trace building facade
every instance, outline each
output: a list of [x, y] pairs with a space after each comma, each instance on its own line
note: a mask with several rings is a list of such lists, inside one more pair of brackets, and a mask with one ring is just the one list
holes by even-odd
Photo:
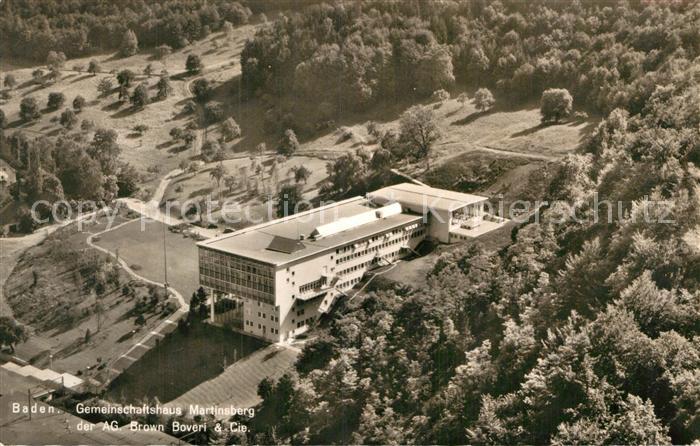
[[[484, 220], [483, 205], [485, 198], [404, 183], [374, 192], [365, 197], [353, 198], [254, 226], [198, 243], [200, 282], [212, 298], [212, 320], [220, 322], [233, 319], [244, 332], [274, 342], [289, 340], [302, 333], [322, 314], [330, 310], [336, 299], [359, 283], [368, 271], [391, 264], [413, 252], [426, 237], [445, 243], [458, 240], [456, 231], [479, 227]], [[233, 302], [222, 315], [220, 300]]]

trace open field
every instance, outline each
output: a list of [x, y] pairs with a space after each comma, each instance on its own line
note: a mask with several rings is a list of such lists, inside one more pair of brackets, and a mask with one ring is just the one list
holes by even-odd
[[222, 328], [202, 323], [195, 323], [186, 331], [176, 330], [163, 340], [112, 382], [107, 393], [107, 398], [119, 402], [140, 402], [143, 397], [156, 397], [162, 402], [170, 401], [199, 384], [218, 375], [229, 365], [263, 347], [265, 343], [256, 339]]
[[118, 252], [120, 258], [126, 261], [136, 273], [148, 279], [158, 282], [164, 282], [163, 238], [165, 234], [165, 243], [167, 255], [168, 277], [169, 284], [181, 293], [187, 301], [198, 286], [198, 259], [195, 241], [180, 234], [170, 232], [164, 224], [156, 221], [146, 220], [144, 232], [141, 228], [141, 219], [137, 219], [112, 231], [107, 232], [101, 235], [99, 240], [93, 239], [96, 244], [113, 252]]

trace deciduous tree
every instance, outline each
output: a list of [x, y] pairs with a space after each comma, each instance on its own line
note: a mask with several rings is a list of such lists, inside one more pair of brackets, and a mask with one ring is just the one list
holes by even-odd
[[20, 117], [25, 121], [29, 121], [38, 119], [41, 116], [38, 103], [34, 97], [26, 97], [21, 100], [20, 106]]
[[476, 109], [483, 113], [484, 112], [492, 108], [495, 103], [495, 100], [491, 91], [486, 88], [480, 88], [475, 94], [474, 100]]
[[295, 132], [291, 129], [287, 129], [284, 134], [279, 143], [277, 152], [283, 155], [289, 157], [293, 155], [299, 148], [299, 143], [296, 136]]
[[543, 92], [541, 97], [540, 110], [542, 122], [552, 122], [557, 123], [562, 119], [570, 115], [572, 111], [573, 99], [570, 93], [565, 89], [548, 89]]
[[80, 95], [79, 95], [74, 98], [74, 100], [72, 104], [75, 111], [78, 112], [82, 111], [82, 110], [86, 104], [86, 101], [84, 97]]
[[120, 46], [120, 55], [124, 57], [128, 57], [133, 55], [137, 53], [138, 49], [138, 40], [136, 34], [130, 29], [125, 32], [122, 38]]
[[132, 95], [130, 99], [133, 105], [138, 108], [142, 108], [151, 102], [150, 101], [149, 92], [147, 84], [141, 82], [134, 90]]
[[113, 88], [113, 84], [111, 79], [107, 78], [104, 78], [99, 81], [97, 88], [98, 92], [103, 96], [107, 95], [111, 92]]
[[48, 94], [47, 107], [50, 109], [56, 110], [64, 104], [66, 99], [64, 94], [60, 92], [52, 92]]
[[195, 54], [191, 54], [187, 56], [186, 65], [186, 69], [189, 74], [192, 75], [199, 73], [202, 70], [203, 66], [200, 56]]
[[65, 109], [62, 113], [60, 117], [60, 123], [65, 129], [69, 130], [73, 128], [77, 123], [78, 119], [73, 111], [69, 109]]
[[402, 114], [400, 121], [400, 142], [408, 147], [410, 154], [416, 159], [427, 159], [429, 164], [429, 157], [433, 143], [439, 139], [440, 135], [432, 110], [424, 106], [419, 106], [412, 107]]
[[0, 343], [3, 347], [8, 345], [11, 353], [14, 353], [14, 348], [17, 343], [24, 342], [29, 338], [25, 328], [9, 316], [0, 316]]
[[101, 67], [96, 59], [91, 59], [89, 63], [87, 71], [93, 75], [94, 76], [99, 72], [101, 71]]
[[237, 138], [241, 136], [241, 131], [240, 127], [237, 122], [232, 118], [234, 117], [229, 117], [222, 123], [221, 128], [222, 134], [227, 142], [228, 141]]

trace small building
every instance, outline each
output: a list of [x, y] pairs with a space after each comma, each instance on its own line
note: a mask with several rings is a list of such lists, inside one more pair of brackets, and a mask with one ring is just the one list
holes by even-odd
[[214, 322], [231, 322], [246, 333], [275, 342], [288, 340], [306, 331], [311, 323], [321, 314], [329, 311], [336, 299], [357, 284], [369, 270], [391, 264], [415, 251], [417, 245], [427, 237], [445, 243], [457, 241], [489, 222], [484, 215], [485, 197], [442, 190], [424, 186], [405, 183], [375, 191], [364, 197], [356, 197], [250, 227], [198, 243], [200, 284], [212, 295], [211, 316]]

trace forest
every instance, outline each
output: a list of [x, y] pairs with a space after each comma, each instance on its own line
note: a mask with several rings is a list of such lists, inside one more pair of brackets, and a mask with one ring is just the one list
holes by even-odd
[[[420, 2], [365, 2], [313, 7], [305, 13], [289, 15], [259, 33], [242, 54], [244, 84], [250, 94], [282, 98], [293, 108], [293, 98], [313, 94], [335, 107], [368, 107], [384, 98], [414, 92], [416, 99], [447, 83], [462, 82], [474, 88], [486, 85], [515, 101], [538, 96], [544, 88], [568, 88], [576, 100], [606, 116], [577, 154], [568, 155], [548, 182], [544, 206], [538, 218], [514, 228], [510, 245], [493, 253], [476, 244], [443, 254], [427, 277], [427, 286], [419, 291], [388, 282], [355, 299], [320, 327], [321, 334], [306, 346], [294, 372], [259, 386], [265, 417], [249, 440], [262, 443], [474, 444], [685, 444], [700, 439], [700, 120], [700, 9], [697, 4], [680, 2], [663, 6], [632, 3], [493, 2], [447, 2], [419, 11]], [[560, 201], [573, 205], [578, 219], [561, 219], [567, 210]]]
[[160, 0], [156, 1], [126, 0], [116, 2], [107, 0], [90, 1], [27, 0], [13, 0], [0, 3], [0, 46], [9, 55], [21, 58], [29, 56], [38, 61], [44, 61], [50, 51], [61, 51], [70, 58], [116, 49], [120, 46], [128, 33], [133, 32], [140, 47], [147, 48], [164, 45], [174, 48], [181, 48], [218, 30], [227, 22], [235, 26], [247, 23], [252, 13], [249, 8], [239, 3], [222, 0]]
[[[92, 140], [87, 140], [86, 134], [64, 135], [54, 138], [43, 136], [31, 138], [21, 131], [15, 132], [8, 136], [0, 128], [0, 154], [18, 168], [17, 173], [17, 181], [11, 184], [9, 192], [17, 202], [23, 203], [18, 216], [19, 228], [20, 232], [30, 232], [38, 225], [32, 215], [31, 204], [36, 203], [35, 210], [39, 218], [52, 220], [62, 214], [77, 210], [78, 200], [88, 200], [94, 203], [110, 203], [117, 197], [129, 196], [138, 190], [140, 175], [132, 165], [118, 159], [122, 149], [117, 142], [117, 133], [113, 130], [96, 128]], [[58, 205], [64, 200], [68, 200], [66, 205]]]
[[[267, 106], [266, 122], [281, 129], [292, 128], [299, 134], [308, 133], [343, 113], [368, 110], [381, 103], [425, 99], [438, 89], [464, 85], [469, 89], [489, 87], [503, 100], [512, 104], [537, 99], [545, 88], [567, 88], [580, 108], [607, 113], [618, 107], [638, 114], [658, 84], [669, 83], [668, 61], [675, 58], [694, 60], [700, 53], [699, 9], [696, 2], [675, 2], [663, 7], [646, 7], [640, 2], [482, 1], [451, 1], [427, 3], [419, 1], [391, 2], [378, 0], [315, 5], [297, 13], [286, 14], [271, 26], [260, 29], [255, 38], [247, 43], [241, 57], [243, 89], [250, 96], [259, 96]], [[309, 97], [317, 98], [311, 108], [303, 99]]]

